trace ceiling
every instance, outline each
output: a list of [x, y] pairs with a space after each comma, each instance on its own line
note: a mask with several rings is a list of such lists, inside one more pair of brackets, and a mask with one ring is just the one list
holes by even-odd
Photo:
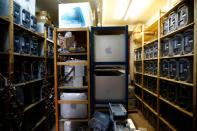
[[[145, 24], [157, 14], [159, 15], [159, 9], [166, 7], [166, 6], [170, 0], [103, 0], [102, 7], [102, 24], [103, 26], [120, 25], [135, 25], [139, 23]], [[36, 2], [37, 8], [35, 9], [40, 10], [47, 10], [52, 17], [56, 25], [58, 25], [58, 4], [57, 0], [37, 0]], [[60, 1], [64, 3], [90, 2], [92, 5], [92, 9], [96, 9], [95, 1], [98, 1], [96, 0], [59, 0]], [[129, 10], [128, 20], [124, 20], [125, 15], [128, 10]], [[132, 5], [130, 11], [129, 7], [130, 3]]]
[[[103, 24], [106, 25], [134, 25], [138, 23], [140, 23], [144, 24], [156, 14], [160, 15], [159, 14], [159, 9], [163, 8], [167, 4], [168, 0], [103, 0], [103, 15], [104, 13], [103, 20]], [[124, 20], [124, 17], [130, 4], [132, 9], [129, 10], [129, 15], [127, 20]]]

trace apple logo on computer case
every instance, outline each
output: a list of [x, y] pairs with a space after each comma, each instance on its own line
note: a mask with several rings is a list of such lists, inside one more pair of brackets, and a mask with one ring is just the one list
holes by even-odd
[[105, 47], [105, 53], [107, 54], [111, 54], [112, 53], [111, 48], [109, 45], [106, 49]]

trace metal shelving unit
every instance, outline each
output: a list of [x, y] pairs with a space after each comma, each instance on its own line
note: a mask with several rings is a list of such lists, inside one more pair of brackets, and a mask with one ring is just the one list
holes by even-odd
[[[128, 43], [128, 26], [116, 26], [112, 27], [91, 27], [91, 33], [90, 37], [91, 43], [91, 55], [90, 53], [91, 61], [91, 76], [91, 110], [92, 116], [96, 109], [106, 111], [105, 108], [109, 102], [112, 103], [119, 103], [124, 104], [127, 111], [128, 111], [128, 68], [129, 64], [128, 51], [129, 46]], [[97, 66], [112, 66], [110, 67], [117, 66], [123, 66], [124, 68], [124, 73], [125, 77], [124, 81], [125, 83], [125, 87], [123, 87], [125, 91], [125, 95], [124, 100], [96, 100], [95, 95], [95, 82], [94, 77], [96, 68], [95, 70], [96, 65]], [[124, 34], [124, 42], [122, 42], [122, 46], [124, 46], [125, 47], [124, 52], [125, 57], [123, 61], [113, 61], [109, 62], [103, 61], [96, 62], [94, 56], [95, 58], [95, 49], [94, 51], [95, 43], [94, 38], [95, 33], [99, 35], [115, 35]], [[104, 109], [100, 109], [95, 106], [100, 104], [101, 105], [105, 105], [105, 107], [101, 107]], [[99, 69], [99, 71], [102, 70], [104, 71], [104, 69]]]
[[[90, 61], [89, 40], [89, 28], [55, 28], [54, 39], [54, 71], [55, 75], [54, 79], [55, 95], [55, 105], [56, 123], [56, 131], [59, 131], [60, 129], [59, 125], [61, 121], [62, 122], [68, 121], [73, 122], [88, 122], [90, 119]], [[87, 53], [81, 55], [83, 56], [87, 56], [87, 60], [84, 62], [61, 62], [58, 60], [62, 60], [61, 57], [66, 56], [77, 56], [78, 53], [60, 53], [58, 54], [57, 49], [58, 48], [57, 41], [57, 34], [59, 33], [63, 33], [65, 32], [75, 32], [76, 34], [80, 32], [85, 32], [86, 36], [86, 41], [85, 45], [87, 46]], [[76, 86], [78, 87], [72, 86], [63, 86], [58, 83], [58, 73], [59, 69], [62, 70], [58, 67], [67, 66], [77, 66], [75, 65], [80, 65], [87, 66], [87, 73], [88, 81], [87, 86]], [[62, 118], [58, 115], [60, 115], [60, 111], [59, 106], [61, 104], [86, 104], [88, 108], [87, 111], [87, 118], [81, 119], [83, 118], [69, 119]], [[62, 90], [66, 90], [68, 89], [73, 91], [71, 92], [76, 92], [80, 90], [84, 90], [84, 88], [86, 93], [87, 91], [87, 100], [59, 100], [59, 95], [60, 97], [59, 91]], [[61, 59], [56, 58], [59, 54], [60, 58]], [[76, 36], [75, 38], [77, 39]], [[81, 54], [80, 52], [79, 54]]]
[[[167, 12], [163, 12], [161, 11], [159, 12], [160, 18], [150, 26], [145, 29], [143, 28], [142, 32], [140, 37], [136, 38], [134, 38], [134, 52], [137, 50], [141, 49], [142, 51], [142, 59], [140, 60], [135, 60], [135, 54], [134, 57], [134, 68], [136, 67], [135, 63], [139, 61], [142, 61], [142, 71], [141, 73], [137, 72], [134, 70], [134, 85], [142, 90], [141, 91], [142, 96], [136, 96], [136, 97], [140, 103], [141, 102], [143, 106], [140, 110], [144, 113], [144, 106], [148, 108], [149, 110], [157, 116], [157, 123], [156, 130], [160, 131], [160, 121], [164, 123], [169, 129], [175, 131], [177, 130], [171, 122], [166, 120], [163, 116], [160, 111], [161, 109], [160, 105], [162, 102], [166, 103], [170, 107], [182, 113], [186, 116], [192, 119], [192, 130], [195, 131], [196, 129], [196, 96], [197, 72], [196, 74], [197, 66], [197, 30], [196, 26], [197, 20], [196, 15], [197, 17], [197, 11], [196, 7], [197, 3], [195, 0], [193, 1], [194, 3], [189, 6], [193, 6], [194, 10], [194, 17], [193, 15], [194, 21], [176, 30], [165, 35], [162, 35], [162, 24], [164, 18], [168, 16], [171, 12], [177, 10], [177, 8], [188, 1], [184, 0], [183, 0]], [[177, 33], [181, 33], [188, 29], [192, 29], [190, 28], [194, 29], [194, 53], [190, 54], [175, 56], [168, 56], [162, 57], [161, 54], [161, 41], [166, 38], [171, 37], [177, 34]], [[193, 60], [193, 83], [186, 82], [184, 81], [180, 81], [164, 77], [161, 77], [160, 73], [161, 61], [161, 60], [166, 59], [171, 59], [173, 58], [192, 58]], [[179, 86], [180, 85], [187, 86], [193, 88], [193, 100], [192, 111], [189, 111], [181, 107], [175, 103], [170, 101], [165, 98], [162, 97], [160, 83], [163, 80], [167, 81], [165, 82], [170, 82], [174, 84]], [[155, 42], [158, 42], [158, 57], [156, 58], [144, 58], [144, 47], [145, 47]], [[145, 74], [144, 71], [144, 61], [149, 61], [152, 60], [157, 60], [157, 75]], [[156, 97], [157, 101], [157, 109], [155, 110], [150, 107], [144, 100], [144, 94], [145, 92], [151, 95]], [[144, 87], [144, 77], [148, 77], [152, 79], [153, 78], [157, 80], [154, 84], [157, 86], [156, 93], [155, 93], [148, 89]], [[135, 76], [137, 75], [141, 75], [141, 84], [137, 83], [136, 84]]]

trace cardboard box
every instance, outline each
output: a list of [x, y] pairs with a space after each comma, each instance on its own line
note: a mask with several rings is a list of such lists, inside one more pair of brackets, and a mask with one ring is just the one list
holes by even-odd
[[71, 38], [64, 38], [64, 44], [63, 48], [67, 48], [68, 49], [74, 46], [74, 37], [69, 37]]
[[47, 25], [51, 25], [51, 18], [47, 11], [39, 11], [41, 12], [36, 12], [37, 21], [39, 22], [43, 22], [49, 24]]
[[91, 26], [93, 22], [92, 17], [93, 19], [92, 14], [90, 6], [88, 2], [85, 2], [81, 3], [74, 3], [60, 4], [58, 5], [59, 11], [59, 28], [71, 28], [82, 27], [86, 27]]
[[47, 16], [48, 18], [48, 12], [46, 11], [38, 11], [40, 12], [36, 12], [36, 16], [39, 16], [37, 15], [42, 16]]

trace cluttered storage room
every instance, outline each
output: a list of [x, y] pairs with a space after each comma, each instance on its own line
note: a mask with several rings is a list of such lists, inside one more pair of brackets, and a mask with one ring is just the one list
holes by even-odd
[[0, 0], [0, 115], [0, 131], [197, 131], [197, 88], [197, 0]]

